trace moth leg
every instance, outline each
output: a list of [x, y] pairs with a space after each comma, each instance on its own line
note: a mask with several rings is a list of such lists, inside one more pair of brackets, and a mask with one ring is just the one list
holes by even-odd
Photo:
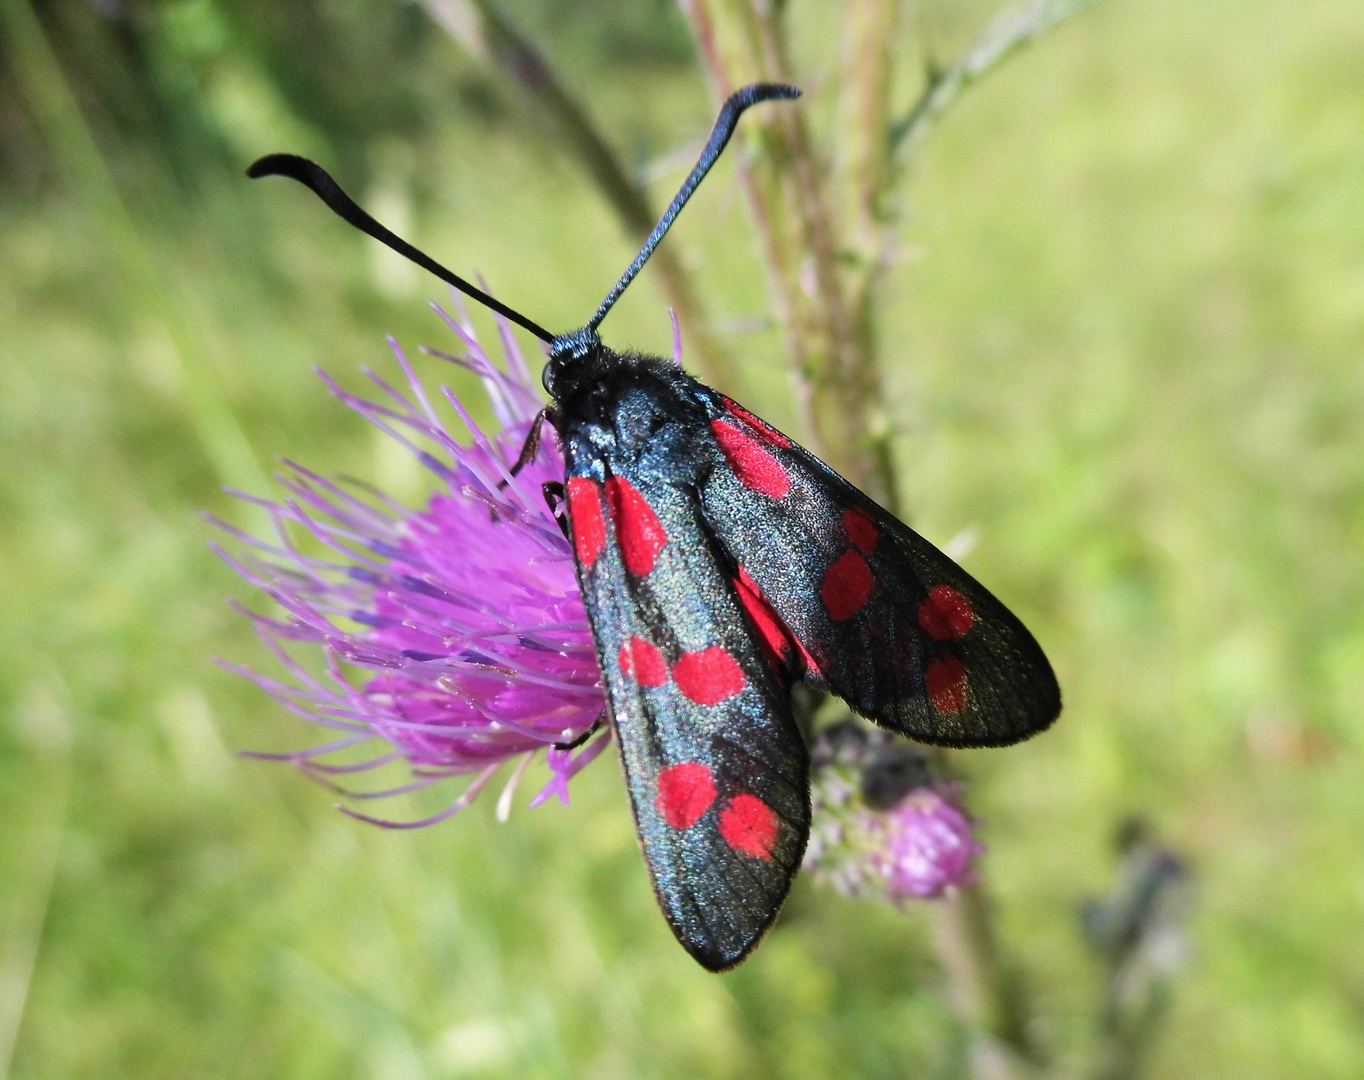
[[[543, 424], [547, 421], [557, 429], [559, 417], [553, 406], [544, 406], [533, 420], [525, 441], [516, 461], [509, 469], [510, 475], [514, 476], [536, 459], [541, 441]], [[507, 487], [507, 480], [498, 483], [498, 489]]]
[[566, 497], [564, 485], [557, 481], [549, 481], [542, 484], [542, 490], [546, 503], [564, 535], [565, 539], [571, 539], [566, 515], [562, 510]]
[[606, 714], [604, 710], [596, 719], [590, 728], [572, 741], [567, 743], [554, 743], [552, 748], [562, 751], [569, 751], [576, 749], [584, 744], [601, 729], [605, 721]]
[[[510, 476], [515, 476], [525, 467], [535, 460], [539, 449], [543, 424], [547, 421], [557, 429], [558, 415], [552, 406], [544, 406], [532, 420], [530, 429], [516, 461], [508, 470]], [[503, 479], [495, 485], [500, 492], [508, 487], [508, 479]], [[496, 523], [499, 519], [495, 507], [492, 511], [492, 521]]]

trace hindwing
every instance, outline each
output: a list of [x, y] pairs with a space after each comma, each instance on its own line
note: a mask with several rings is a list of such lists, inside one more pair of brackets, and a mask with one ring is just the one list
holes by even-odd
[[702, 489], [703, 515], [730, 560], [739, 565], [747, 590], [746, 603], [756, 615], [769, 649], [789, 672], [837, 694], [862, 715], [920, 741], [949, 746], [1010, 745], [1048, 727], [1060, 711], [1060, 693], [1050, 665], [1035, 639], [1013, 614], [967, 572], [805, 450], [727, 398], [697, 384], [708, 406], [713, 466]]

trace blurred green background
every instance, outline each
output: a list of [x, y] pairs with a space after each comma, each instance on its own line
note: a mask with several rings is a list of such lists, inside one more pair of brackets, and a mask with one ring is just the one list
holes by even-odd
[[[250, 594], [208, 551], [201, 509], [255, 525], [220, 489], [229, 482], [262, 494], [275, 457], [366, 477], [411, 500], [424, 491], [420, 470], [323, 393], [314, 363], [353, 383], [359, 364], [389, 365], [383, 338], [451, 346], [424, 300], [444, 295], [281, 181], [249, 185], [241, 168], [260, 153], [287, 148], [319, 157], [399, 231], [553, 329], [581, 324], [634, 251], [577, 167], [537, 135], [523, 107], [413, 5], [370, 0], [76, 0], [55, 4], [0, 0], [0, 821], [0, 1070], [21, 1077], [947, 1077], [961, 1074], [961, 1038], [943, 998], [927, 912], [856, 904], [802, 879], [776, 931], [735, 974], [708, 976], [678, 947], [655, 909], [617, 769], [608, 758], [574, 782], [574, 801], [494, 820], [491, 798], [435, 829], [390, 835], [335, 814], [330, 795], [284, 767], [234, 758], [235, 748], [296, 749], [319, 737], [208, 658], [264, 663], [263, 651], [222, 597]], [[1101, 971], [1076, 932], [1077, 904], [1110, 884], [1114, 827], [1139, 811], [1188, 856], [1197, 879], [1190, 957], [1151, 1076], [1356, 1078], [1364, 1074], [1364, 771], [1364, 7], [1353, 0], [1112, 0], [1069, 22], [967, 94], [909, 174], [886, 328], [886, 375], [909, 520], [933, 540], [977, 533], [967, 564], [1026, 619], [1056, 664], [1068, 703], [1059, 726], [1027, 745], [968, 757], [1002, 936], [1026, 969], [1040, 1030], [1065, 1067], [1088, 1038]], [[713, 109], [681, 14], [664, 0], [518, 0], [507, 9], [560, 67], [632, 166], [654, 171], [659, 206], [681, 177], [658, 164], [707, 130]], [[795, 427], [760, 266], [730, 160], [673, 234], [744, 366], [731, 391], [782, 426]], [[910, 65], [956, 56], [994, 11], [982, 1], [923, 0], [905, 18]], [[814, 102], [836, 69], [837, 6], [796, 4], [796, 64]], [[668, 318], [648, 273], [608, 323], [608, 340], [667, 352]], [[436, 806], [420, 800], [387, 809], [402, 818]]]

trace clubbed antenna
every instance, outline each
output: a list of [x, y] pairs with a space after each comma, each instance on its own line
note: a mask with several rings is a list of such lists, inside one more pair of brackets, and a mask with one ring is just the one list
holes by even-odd
[[637, 256], [586, 326], [593, 331], [599, 326], [615, 303], [645, 264], [697, 187], [710, 170], [730, 139], [742, 113], [753, 105], [770, 100], [792, 99], [800, 96], [801, 92], [797, 87], [780, 84], [759, 83], [747, 86], [735, 92], [724, 103], [705, 147], [697, 163]]

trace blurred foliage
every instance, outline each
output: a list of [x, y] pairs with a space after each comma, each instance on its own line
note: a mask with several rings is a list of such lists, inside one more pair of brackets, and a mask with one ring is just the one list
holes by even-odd
[[[493, 821], [491, 799], [436, 830], [391, 836], [334, 815], [328, 795], [282, 768], [232, 758], [231, 748], [296, 748], [312, 736], [206, 658], [261, 658], [244, 624], [220, 600], [246, 591], [206, 550], [201, 508], [250, 524], [219, 486], [254, 483], [273, 456], [365, 476], [417, 500], [420, 472], [324, 396], [312, 363], [349, 380], [360, 363], [386, 364], [383, 336], [448, 345], [421, 301], [440, 292], [341, 227], [308, 194], [240, 178], [250, 158], [279, 148], [319, 155], [405, 233], [459, 270], [480, 268], [501, 296], [552, 328], [579, 324], [634, 252], [584, 178], [532, 134], [517, 103], [408, 3], [232, 1], [40, 3], [0, 2], [0, 566], [0, 796], [9, 842], [0, 846], [0, 1056], [14, 1035], [12, 1077], [960, 1076], [962, 1045], [943, 1002], [922, 915], [856, 905], [803, 881], [772, 938], [734, 975], [706, 976], [676, 947], [650, 896], [619, 777], [607, 762], [576, 780], [574, 803]], [[1104, 973], [1075, 931], [1077, 903], [1110, 880], [1112, 826], [1137, 810], [1190, 856], [1197, 897], [1191, 966], [1151, 1065], [1151, 1076], [1354, 1078], [1364, 1072], [1364, 785], [1360, 784], [1364, 646], [1364, 71], [1357, 59], [1364, 9], [1345, 0], [1119, 0], [1064, 27], [964, 100], [910, 178], [886, 332], [887, 393], [911, 521], [939, 542], [972, 528], [981, 540], [966, 562], [1036, 628], [1060, 672], [1068, 709], [1054, 732], [1021, 748], [971, 758], [1004, 937], [1032, 975], [1041, 1041], [1074, 1062]], [[671, 191], [666, 155], [703, 134], [712, 114], [679, 14], [667, 3], [525, 3], [507, 9], [559, 64], [629, 160]], [[790, 427], [768, 304], [728, 162], [668, 239], [686, 253], [744, 362], [745, 403]], [[950, 59], [994, 11], [982, 0], [914, 6], [900, 47]], [[837, 5], [793, 6], [797, 64], [816, 124], [839, 35]], [[646, 283], [611, 316], [610, 339], [667, 352], [668, 320]]]
[[[428, 142], [443, 122], [506, 121], [504, 95], [496, 83], [432, 25], [418, 4], [350, 0], [280, 4], [260, 0], [93, 0], [87, 3], [36, 5], [45, 32], [88, 121], [119, 170], [125, 193], [141, 192], [151, 200], [178, 195], [177, 209], [205, 177], [214, 177], [238, 158], [258, 156], [261, 135], [284, 136], [331, 157], [350, 180], [361, 179], [376, 141]], [[534, 40], [550, 44], [569, 72], [583, 80], [606, 67], [624, 78], [640, 68], [686, 68], [692, 51], [685, 23], [669, 0], [624, 4], [616, 0], [588, 0], [569, 6], [538, 0], [507, 6], [514, 20]], [[4, 181], [31, 190], [54, 181], [59, 168], [20, 104], [25, 96], [11, 78], [0, 150]]]

